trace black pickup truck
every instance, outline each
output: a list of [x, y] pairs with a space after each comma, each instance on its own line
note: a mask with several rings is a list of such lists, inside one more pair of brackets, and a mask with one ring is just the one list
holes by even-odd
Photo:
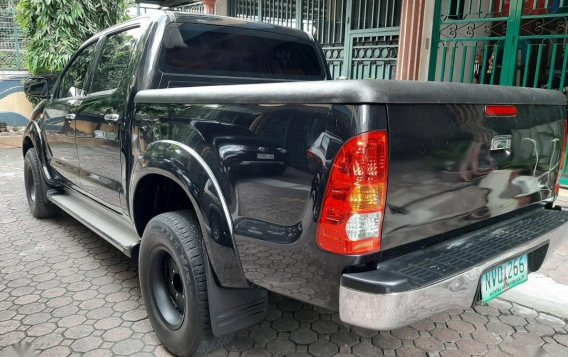
[[338, 311], [343, 322], [370, 329], [394, 329], [451, 308], [465, 308], [488, 301], [525, 280], [564, 239], [568, 225], [568, 213], [554, 206], [566, 142], [566, 98], [558, 92], [508, 87], [392, 81], [332, 81], [320, 47], [309, 34], [287, 28], [230, 18], [162, 12], [108, 29], [84, 43], [51, 89], [43, 78], [30, 78], [25, 91], [44, 99], [33, 112], [23, 142], [26, 193], [32, 215], [41, 218], [53, 216], [63, 209], [129, 256], [138, 259], [141, 289], [152, 326], [167, 349], [180, 356], [201, 353], [217, 348], [235, 332], [263, 320], [267, 309], [267, 290]]

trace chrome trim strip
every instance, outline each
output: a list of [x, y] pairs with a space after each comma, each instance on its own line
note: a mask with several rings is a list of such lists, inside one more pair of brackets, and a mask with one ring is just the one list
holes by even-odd
[[47, 158], [45, 155], [45, 151], [43, 157], [45, 158], [45, 162], [42, 161], [42, 154], [41, 156], [39, 150], [40, 150], [44, 151], [45, 147], [42, 136], [42, 130], [38, 124], [36, 120], [31, 120], [30, 122], [33, 127], [35, 128], [36, 134], [36, 140], [38, 140], [38, 143], [34, 143], [34, 144], [39, 147], [35, 147], [36, 150], [39, 158], [42, 165], [42, 170], [48, 182], [53, 182], [54, 179], [48, 169], [47, 164]]
[[388, 294], [375, 294], [355, 290], [342, 286], [340, 288], [339, 305], [340, 319], [345, 323], [360, 327], [377, 330], [389, 330], [405, 326], [438, 313], [453, 309], [466, 309], [472, 306], [482, 273], [495, 264], [505, 261], [516, 256], [535, 249], [544, 244], [549, 243], [545, 262], [568, 235], [568, 222], [553, 230], [500, 256], [484, 262], [480, 265], [460, 274], [425, 288], [398, 293]]
[[217, 180], [213, 172], [203, 158], [194, 150], [190, 147], [184, 144], [177, 141], [171, 140], [160, 140], [152, 143], [152, 144], [159, 143], [164, 143], [177, 146], [184, 150], [194, 158], [203, 168], [211, 180], [216, 191], [222, 206], [227, 221], [231, 236], [233, 236], [233, 224], [228, 206], [226, 202], [222, 191], [220, 185]]

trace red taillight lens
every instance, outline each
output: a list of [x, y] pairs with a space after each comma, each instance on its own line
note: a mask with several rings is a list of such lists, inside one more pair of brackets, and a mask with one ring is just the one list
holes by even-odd
[[507, 105], [503, 105], [499, 106], [486, 106], [485, 109], [485, 116], [490, 117], [501, 117], [499, 116], [508, 117], [517, 116], [517, 109], [515, 106]]
[[344, 255], [366, 254], [379, 251], [381, 246], [381, 233], [386, 199], [387, 179], [388, 145], [386, 131], [377, 131], [363, 134], [350, 140], [341, 148], [331, 169], [329, 180], [323, 202], [318, 232], [317, 241], [320, 248], [332, 253]]
[[568, 136], [568, 125], [567, 120], [564, 120], [564, 134], [563, 141], [562, 150], [560, 153], [560, 165], [558, 169], [558, 173], [556, 178], [555, 187], [555, 192], [556, 196], [558, 196], [560, 187], [560, 179], [563, 171], [566, 158], [566, 152]]

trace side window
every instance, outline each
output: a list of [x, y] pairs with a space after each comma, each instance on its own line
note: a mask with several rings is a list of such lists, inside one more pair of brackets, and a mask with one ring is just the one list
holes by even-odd
[[82, 96], [86, 94], [87, 79], [86, 81], [87, 72], [93, 58], [96, 42], [96, 41], [82, 50], [75, 58], [61, 78], [57, 94], [57, 98], [65, 98], [69, 97]]
[[95, 71], [92, 92], [111, 90], [117, 88], [124, 76], [134, 53], [136, 43], [141, 33], [140, 28], [136, 28], [110, 35], [106, 40], [98, 63]]

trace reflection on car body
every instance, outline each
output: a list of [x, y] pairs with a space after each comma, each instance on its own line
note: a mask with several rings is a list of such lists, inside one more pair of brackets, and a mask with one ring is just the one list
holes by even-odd
[[218, 151], [221, 162], [230, 173], [242, 175], [255, 174], [281, 174], [286, 168], [287, 157], [285, 149], [276, 146], [266, 140], [257, 137], [248, 129], [242, 126], [203, 120], [193, 121], [192, 125], [199, 131], [206, 141], [212, 144]]
[[311, 172], [317, 171], [320, 166], [327, 168], [330, 166], [333, 159], [343, 143], [342, 139], [327, 131], [321, 133], [319, 137], [318, 137], [307, 151], [308, 164]]

